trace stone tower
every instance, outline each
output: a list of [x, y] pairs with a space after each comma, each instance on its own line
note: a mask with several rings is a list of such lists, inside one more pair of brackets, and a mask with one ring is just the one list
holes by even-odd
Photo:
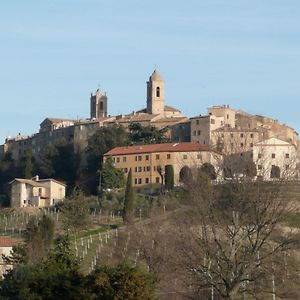
[[90, 117], [91, 119], [96, 118], [107, 117], [107, 98], [106, 93], [104, 94], [103, 95], [99, 89], [98, 88], [94, 96], [91, 92], [90, 105]]
[[154, 70], [147, 83], [147, 113], [152, 114], [158, 114], [163, 115], [164, 113], [164, 81], [156, 70]]

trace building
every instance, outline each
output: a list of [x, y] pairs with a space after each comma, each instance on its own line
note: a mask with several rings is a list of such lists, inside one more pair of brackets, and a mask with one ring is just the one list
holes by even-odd
[[129, 170], [132, 169], [133, 181], [133, 186], [137, 188], [153, 190], [163, 184], [165, 165], [172, 165], [174, 169], [174, 181], [175, 185], [179, 185], [183, 179], [184, 173], [187, 169], [194, 170], [200, 167], [205, 163], [208, 163], [214, 166], [217, 174], [221, 176], [219, 167], [222, 161], [222, 155], [206, 146], [198, 143], [167, 143], [165, 144], [153, 144], [137, 146], [116, 147], [108, 152], [104, 155], [105, 159], [112, 158], [116, 167], [124, 170], [125, 174], [128, 174]]
[[7, 256], [11, 255], [11, 251], [13, 250], [13, 247], [17, 245], [17, 242], [14, 240], [8, 237], [0, 237], [0, 277], [4, 277], [2, 276], [7, 273], [7, 271], [11, 270], [13, 267], [13, 265], [9, 264], [6, 263], [3, 259], [3, 255]]
[[289, 179], [294, 179], [297, 177], [297, 173], [296, 169], [297, 165], [297, 149], [295, 145], [282, 140], [277, 138], [270, 138], [257, 143], [253, 146], [253, 160], [257, 167], [257, 176], [265, 180], [282, 178]]
[[54, 179], [40, 179], [37, 175], [33, 180], [25, 179], [21, 179], [17, 178], [10, 182], [11, 188], [11, 207], [26, 207], [30, 206], [41, 207], [45, 207], [53, 205], [58, 202], [63, 200], [65, 198], [66, 188], [65, 184]]
[[108, 99], [105, 92], [105, 94], [102, 94], [100, 90], [101, 89], [97, 89], [95, 95], [91, 94], [90, 101], [90, 117], [91, 119], [106, 118], [108, 114]]
[[207, 145], [221, 151], [226, 155], [237, 154], [252, 151], [253, 145], [268, 138], [275, 137], [297, 146], [298, 136], [296, 131], [292, 128], [275, 120], [261, 116], [249, 114], [239, 110], [235, 110], [229, 107], [229, 105], [221, 105], [208, 108], [208, 114], [204, 116], [198, 116], [190, 118], [191, 124], [191, 141]]
[[34, 157], [38, 160], [44, 150], [51, 146], [61, 143], [74, 144], [74, 149], [77, 153], [84, 152], [90, 137], [102, 126], [120, 125], [126, 128], [132, 123], [139, 123], [144, 126], [153, 126], [157, 128], [168, 128], [169, 137], [171, 137], [171, 129], [173, 125], [188, 121], [188, 118], [183, 115], [179, 110], [171, 106], [165, 105], [165, 86], [164, 81], [156, 69], [154, 70], [147, 83], [147, 95], [146, 108], [124, 115], [112, 116], [108, 115], [108, 97], [97, 88], [95, 95], [91, 94], [90, 101], [90, 118], [76, 120], [47, 117], [41, 122], [39, 132], [29, 136], [22, 136], [20, 133], [17, 137], [6, 139], [5, 144], [0, 147], [0, 154], [2, 158], [6, 152], [11, 152], [14, 160], [19, 161], [26, 156], [26, 152], [30, 149]]

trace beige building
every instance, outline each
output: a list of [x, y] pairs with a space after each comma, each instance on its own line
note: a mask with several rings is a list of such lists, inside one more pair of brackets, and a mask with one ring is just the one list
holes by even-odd
[[90, 117], [91, 119], [98, 118], [106, 118], [108, 114], [108, 99], [105, 92], [105, 94], [102, 94], [100, 90], [100, 89], [97, 89], [95, 95], [91, 94], [90, 101]]
[[25, 179], [21, 179], [17, 178], [10, 182], [11, 188], [11, 207], [26, 207], [30, 206], [41, 207], [45, 207], [53, 205], [58, 202], [64, 200], [65, 196], [66, 185], [63, 183], [53, 179], [39, 179], [37, 175], [33, 180]]
[[237, 110], [232, 109], [227, 105], [223, 105], [221, 106], [214, 106], [208, 109], [208, 115], [202, 116], [198, 116], [191, 118], [191, 141], [208, 145], [213, 148], [221, 150], [226, 154], [234, 154], [247, 152], [252, 150], [253, 145], [268, 138], [275, 137], [297, 146], [298, 136], [296, 131], [292, 128], [275, 120], [263, 116], [253, 115]]
[[126, 175], [132, 168], [133, 184], [136, 188], [145, 188], [154, 189], [163, 183], [164, 171], [166, 165], [172, 165], [174, 169], [174, 179], [175, 185], [179, 185], [187, 169], [192, 172], [201, 166], [205, 163], [208, 163], [214, 166], [217, 175], [221, 176], [219, 167], [222, 162], [222, 155], [215, 151], [210, 150], [207, 146], [196, 143], [168, 143], [164, 144], [154, 144], [137, 146], [117, 147], [113, 149], [105, 154], [105, 159], [110, 157], [113, 159], [116, 168], [123, 169]]
[[277, 178], [294, 179], [297, 177], [297, 151], [296, 146], [292, 144], [277, 138], [270, 138], [257, 143], [253, 146], [253, 160], [257, 167], [257, 176], [265, 180], [273, 179]]

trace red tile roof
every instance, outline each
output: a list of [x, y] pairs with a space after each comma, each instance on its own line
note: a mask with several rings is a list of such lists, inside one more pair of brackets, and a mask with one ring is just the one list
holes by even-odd
[[211, 150], [208, 146], [197, 143], [191, 143], [185, 142], [187, 143], [176, 143], [154, 144], [142, 145], [130, 146], [116, 147], [104, 154], [106, 156], [122, 155], [131, 154], [142, 153], [165, 152], [192, 152], [209, 151]]
[[11, 247], [16, 245], [17, 243], [16, 241], [10, 238], [6, 237], [0, 237], [0, 247]]

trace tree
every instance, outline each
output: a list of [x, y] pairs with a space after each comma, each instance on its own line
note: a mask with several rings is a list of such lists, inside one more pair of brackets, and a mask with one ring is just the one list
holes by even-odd
[[126, 299], [130, 300], [143, 299], [147, 300], [156, 299], [155, 295], [154, 282], [152, 275], [148, 272], [146, 272], [137, 267], [133, 267], [126, 262], [122, 262], [115, 267], [107, 266], [102, 266], [91, 273], [87, 278], [88, 283], [87, 284], [89, 290], [92, 294], [94, 299], [108, 300], [113, 299]]
[[115, 168], [113, 162], [111, 158], [107, 158], [103, 166], [102, 175], [102, 188], [107, 189], [123, 188], [125, 185], [125, 178], [123, 170]]
[[275, 179], [273, 178], [279, 179], [280, 177], [280, 168], [278, 166], [274, 165], [272, 165], [271, 170], [270, 178], [271, 178]]
[[71, 299], [79, 300], [82, 299], [92, 299], [86, 290], [84, 276], [80, 274], [78, 261], [75, 258], [71, 250], [70, 243], [67, 237], [60, 237], [56, 242], [53, 250], [48, 253], [47, 257], [36, 265], [28, 264], [14, 266], [14, 269], [9, 272], [0, 283], [0, 293], [1, 299], [28, 300], [34, 300], [47, 299], [51, 300], [60, 299], [64, 300]]
[[32, 156], [32, 152], [29, 148], [29, 150], [27, 150], [24, 164], [24, 178], [29, 179], [31, 179], [33, 176], [33, 169]]
[[39, 221], [34, 216], [30, 219], [27, 225], [25, 235], [25, 242], [26, 254], [30, 262], [35, 263], [39, 262], [49, 251], [53, 242], [54, 232], [55, 227], [54, 222], [49, 216], [43, 215]]
[[143, 126], [139, 123], [131, 123], [128, 128], [129, 130], [129, 138], [130, 144], [134, 145], [137, 144], [156, 144], [165, 143], [171, 141], [166, 137], [167, 129], [168, 128], [157, 129], [156, 127], [150, 126]]
[[76, 232], [82, 229], [87, 228], [91, 221], [88, 204], [86, 200], [85, 202], [84, 195], [79, 191], [75, 190], [71, 196], [66, 198], [61, 204], [60, 209], [62, 214], [62, 218], [63, 226], [65, 230], [71, 230], [72, 232]]
[[115, 125], [107, 127], [102, 127], [98, 130], [95, 133], [88, 141], [87, 154], [88, 168], [90, 172], [95, 173], [100, 169], [102, 169], [103, 157], [104, 154], [115, 147], [119, 146], [123, 146], [128, 144], [128, 135], [125, 128], [119, 125]]
[[204, 163], [200, 168], [200, 170], [202, 173], [207, 175], [211, 180], [215, 180], [217, 177], [215, 169], [213, 165], [209, 163]]
[[278, 281], [282, 274], [279, 260], [290, 250], [297, 246], [297, 236], [292, 232], [285, 232], [284, 236], [278, 233], [281, 223], [293, 207], [284, 198], [285, 182], [273, 184], [258, 182], [242, 182], [236, 181], [216, 186], [212, 186], [209, 181], [198, 180], [188, 183], [187, 189], [192, 211], [186, 211], [186, 217], [182, 216], [182, 221], [178, 220], [178, 230], [180, 238], [178, 242], [181, 246], [178, 258], [179, 262], [191, 277], [196, 290], [213, 287], [218, 294], [225, 299], [234, 299], [239, 293], [246, 293], [255, 295], [270, 290], [271, 274], [276, 274]]
[[166, 165], [165, 168], [165, 185], [167, 190], [172, 190], [174, 187], [174, 170], [173, 165]]
[[131, 168], [128, 174], [126, 187], [124, 203], [123, 218], [124, 222], [128, 223], [132, 223], [134, 219], [134, 207], [135, 195], [132, 183], [132, 172]]

